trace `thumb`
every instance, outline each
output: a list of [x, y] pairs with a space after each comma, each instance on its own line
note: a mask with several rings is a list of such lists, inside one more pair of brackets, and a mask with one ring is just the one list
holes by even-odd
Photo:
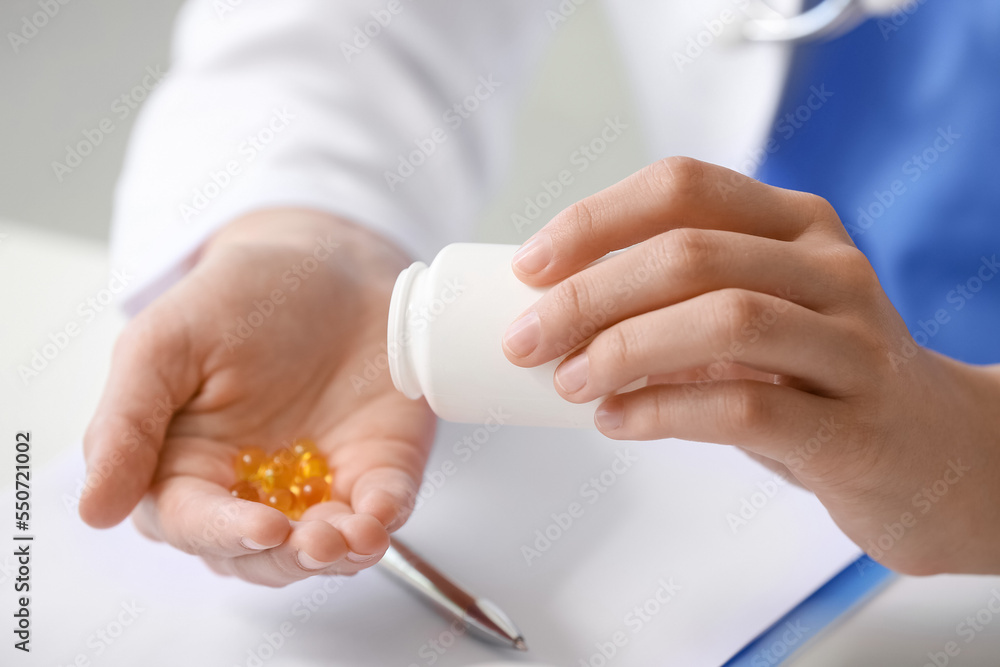
[[200, 383], [200, 365], [194, 357], [188, 331], [183, 318], [166, 303], [161, 302], [150, 307], [127, 326], [115, 346], [109, 378], [97, 410], [84, 437], [84, 451], [87, 473], [79, 508], [80, 517], [92, 527], [103, 528], [115, 525], [128, 516], [150, 486], [167, 429], [175, 412], [191, 398]]

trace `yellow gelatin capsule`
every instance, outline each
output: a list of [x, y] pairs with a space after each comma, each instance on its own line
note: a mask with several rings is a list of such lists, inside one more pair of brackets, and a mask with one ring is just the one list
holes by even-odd
[[253, 484], [245, 480], [240, 480], [230, 487], [230, 492], [233, 497], [255, 502], [261, 502], [260, 490]]
[[235, 461], [234, 468], [238, 480], [249, 480], [253, 478], [258, 474], [261, 464], [265, 461], [266, 455], [264, 451], [258, 447], [247, 447], [240, 450], [237, 454]]
[[329, 499], [329, 484], [321, 477], [312, 477], [305, 480], [301, 486], [299, 494], [307, 507], [323, 502]]
[[301, 496], [301, 487], [295, 486], [291, 486], [291, 492], [293, 496], [293, 503], [291, 509], [285, 514], [293, 520], [299, 520], [308, 506]]
[[300, 459], [298, 466], [298, 476], [304, 479], [308, 479], [314, 477], [323, 477], [328, 474], [329, 470], [325, 459], [320, 454], [308, 454]]
[[291, 451], [295, 457], [300, 458], [307, 454], [317, 455], [319, 452], [318, 448], [314, 441], [308, 438], [299, 438], [292, 442]]
[[295, 475], [295, 460], [290, 451], [286, 448], [277, 451], [270, 460], [265, 462], [261, 467], [259, 477], [262, 488], [269, 492], [275, 489], [286, 489], [294, 483]]
[[275, 488], [265, 496], [264, 503], [286, 514], [291, 511], [295, 503], [295, 497], [288, 489], [282, 488]]
[[294, 454], [290, 448], [281, 448], [274, 452], [271, 460], [276, 463], [288, 468], [294, 471], [296, 465], [298, 461], [298, 457]]

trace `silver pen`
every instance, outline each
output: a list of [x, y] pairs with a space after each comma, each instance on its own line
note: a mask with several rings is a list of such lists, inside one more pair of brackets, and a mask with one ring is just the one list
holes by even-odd
[[392, 536], [390, 546], [378, 566], [416, 594], [422, 600], [431, 604], [448, 618], [456, 619], [485, 638], [523, 651], [528, 650], [523, 636], [510, 619], [492, 601], [475, 597], [453, 582], [417, 555], [398, 539]]

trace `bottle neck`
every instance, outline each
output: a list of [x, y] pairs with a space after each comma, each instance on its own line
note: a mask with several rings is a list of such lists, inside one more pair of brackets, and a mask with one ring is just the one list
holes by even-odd
[[418, 293], [415, 287], [417, 280], [427, 269], [427, 265], [418, 261], [402, 271], [395, 282], [390, 301], [387, 332], [387, 352], [390, 375], [395, 388], [410, 399], [419, 399], [424, 393], [417, 374], [413, 356], [414, 346], [413, 333], [409, 328], [407, 315]]

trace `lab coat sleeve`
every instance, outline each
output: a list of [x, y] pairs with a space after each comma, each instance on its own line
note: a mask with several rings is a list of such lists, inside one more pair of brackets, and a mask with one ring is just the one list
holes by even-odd
[[379, 231], [418, 258], [429, 258], [442, 244], [468, 237], [476, 209], [504, 166], [515, 102], [550, 29], [546, 19], [547, 4], [535, 1], [375, 0], [188, 0], [177, 20], [170, 71], [159, 83], [139, 115], [116, 192], [112, 228], [112, 264], [135, 275], [125, 299], [126, 310], [137, 311], [176, 280], [195, 262], [199, 246], [220, 226], [248, 212], [270, 207], [293, 206], [323, 210]]

